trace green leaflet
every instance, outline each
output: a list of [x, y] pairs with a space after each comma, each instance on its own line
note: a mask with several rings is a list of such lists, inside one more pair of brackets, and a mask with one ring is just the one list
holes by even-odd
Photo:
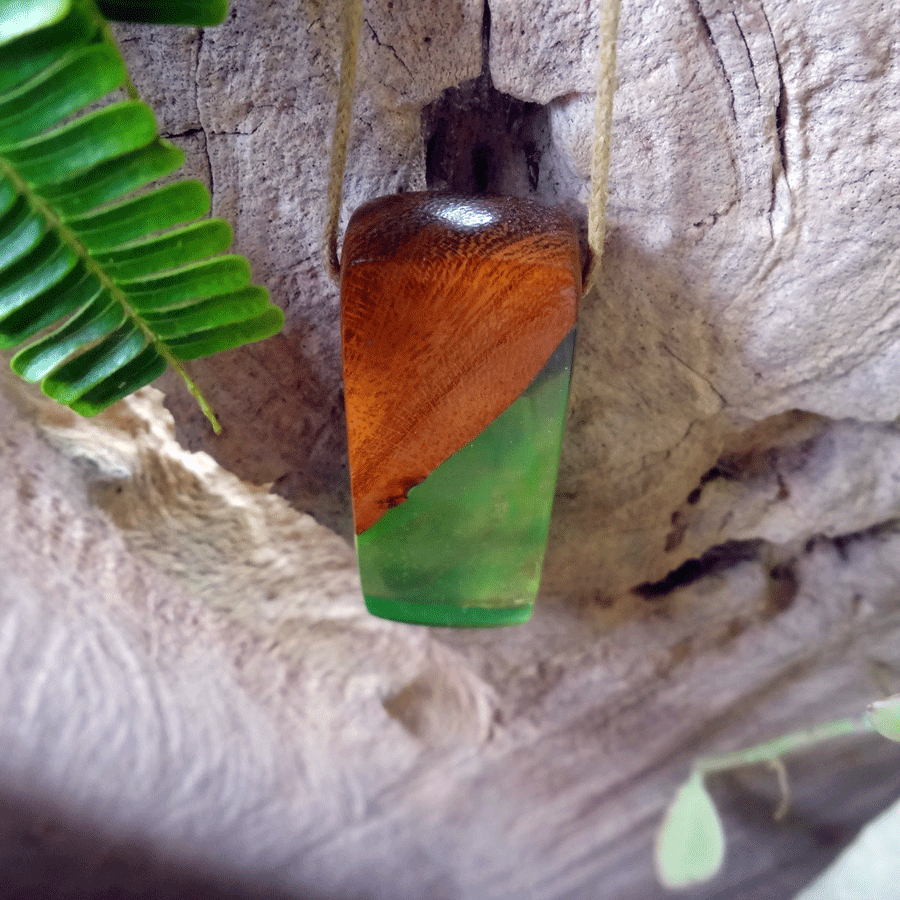
[[900, 742], [900, 695], [895, 695], [883, 700], [874, 702], [868, 707], [867, 718], [868, 724], [881, 735], [893, 741]]
[[99, 251], [109, 251], [154, 232], [183, 223], [209, 211], [210, 197], [207, 189], [200, 181], [188, 180], [171, 184], [116, 205], [97, 213], [70, 219], [67, 224], [78, 235], [81, 243], [94, 255]]
[[169, 232], [162, 236], [134, 242], [119, 247], [105, 254], [95, 253], [95, 258], [108, 272], [121, 281], [146, 278], [167, 264], [171, 266], [179, 266], [206, 258], [226, 250], [232, 241], [232, 231], [228, 223], [220, 219], [211, 219]]
[[[204, 27], [220, 24], [226, 18], [228, 7], [227, 0], [98, 0], [97, 5], [102, 15], [109, 19], [119, 21]], [[64, 19], [72, 7], [72, 0], [0, 0], [0, 45], [18, 38], [44, 30]]]
[[96, 111], [28, 141], [0, 148], [0, 153], [16, 170], [31, 188], [40, 192], [40, 188], [52, 184], [149, 143], [156, 134], [155, 118], [149, 107], [138, 101], [123, 101]]
[[669, 806], [657, 836], [654, 859], [658, 880], [666, 887], [673, 890], [685, 889], [708, 881], [720, 871], [724, 861], [726, 849], [725, 835], [721, 819], [700, 772], [695, 771], [679, 789]]
[[[35, 20], [30, 18], [16, 18], [17, 9], [33, 6], [29, 1], [0, 0], [10, 26], [5, 33], [10, 36], [1, 40], [3, 65], [0, 69], [0, 91], [6, 91], [52, 65], [75, 46], [83, 46], [92, 40], [99, 39], [100, 23], [96, 16], [89, 16], [79, 9], [72, 9], [61, 21], [33, 32], [25, 33]], [[18, 28], [20, 36], [14, 33]]]
[[133, 152], [125, 154], [56, 184], [45, 186], [42, 191], [44, 197], [62, 217], [78, 215], [111, 200], [119, 198], [175, 171], [183, 164], [185, 157], [180, 149], [161, 139], [157, 139]]
[[60, 21], [70, 9], [71, 0], [33, 0], [33, 2], [14, 2], [14, 0], [4, 0], [0, 5], [0, 43], [4, 43], [21, 36], [33, 32]]
[[106, 292], [101, 290], [84, 305], [60, 328], [28, 346], [14, 358], [13, 367], [18, 374], [30, 381], [39, 381], [46, 377], [77, 349], [98, 340], [116, 328], [126, 318], [122, 309]]
[[96, 44], [80, 48], [66, 55], [54, 65], [9, 93], [0, 105], [0, 145], [30, 138], [123, 84], [126, 76], [124, 65], [115, 47], [108, 44]]
[[142, 314], [163, 309], [178, 309], [185, 312], [190, 304], [227, 291], [232, 291], [247, 285], [251, 279], [249, 265], [243, 257], [231, 255], [204, 261], [149, 279], [127, 282], [126, 287], [134, 305]]
[[219, 24], [225, 19], [228, 9], [227, 0], [98, 0], [98, 5], [105, 16], [110, 19], [120, 21], [177, 25], [191, 25], [201, 27], [213, 26]]
[[[45, 394], [89, 416], [155, 379], [169, 364], [177, 368], [216, 425], [180, 363], [271, 336], [281, 330], [284, 314], [270, 302], [266, 289], [250, 285], [250, 268], [244, 257], [223, 254], [232, 240], [231, 228], [220, 219], [206, 219], [211, 201], [205, 186], [194, 179], [153, 187], [152, 183], [173, 172], [184, 162], [183, 152], [159, 137], [152, 111], [142, 102], [109, 95], [127, 84], [126, 70], [94, 0], [0, 0], [0, 348], [19, 348], [10, 365], [23, 378], [39, 382]], [[135, 21], [180, 22], [203, 25], [222, 20], [228, 9], [224, 0], [152, 0], [142, 3], [103, 2], [98, 5], [108, 15]]]

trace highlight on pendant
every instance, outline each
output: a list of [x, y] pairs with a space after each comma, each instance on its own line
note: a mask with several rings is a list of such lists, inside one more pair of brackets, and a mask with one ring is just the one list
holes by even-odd
[[462, 201], [452, 205], [448, 204], [441, 206], [436, 212], [436, 216], [459, 228], [477, 228], [486, 226], [498, 221], [500, 217], [498, 213], [492, 210]]

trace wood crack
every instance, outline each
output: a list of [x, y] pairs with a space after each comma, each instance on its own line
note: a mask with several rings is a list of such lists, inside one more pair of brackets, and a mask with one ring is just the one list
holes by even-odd
[[787, 114], [787, 93], [777, 44], [765, 9], [761, 7], [771, 39], [778, 80], [778, 101], [775, 111], [776, 128], [778, 139], [778, 147], [782, 170], [787, 174], [788, 165], [787, 160], [785, 130]]
[[714, 55], [718, 66], [723, 76], [729, 92], [732, 118], [738, 124], [735, 95], [728, 72], [714, 36], [708, 19], [703, 11], [700, 0], [692, 0], [699, 24]]
[[778, 82], [778, 99], [774, 110], [779, 171], [777, 167], [773, 167], [770, 205], [768, 214], [771, 229], [777, 197], [777, 186], [779, 175], [783, 176], [787, 185], [788, 165], [786, 144], [787, 93], [778, 48], [772, 28], [764, 7], [760, 3], [760, 7], [770, 36], [775, 63]]
[[378, 46], [387, 48], [398, 62], [405, 70], [412, 78], [412, 73], [407, 65], [399, 55], [393, 45], [380, 40], [375, 30], [366, 18], [364, 20], [366, 25], [369, 29], [375, 41]]
[[703, 375], [680, 358], [665, 344], [660, 344], [660, 349], [671, 357], [675, 361], [696, 377], [714, 393], [724, 407], [728, 405], [728, 401], [714, 386], [707, 377]]
[[761, 101], [761, 93], [759, 83], [756, 76], [755, 66], [752, 53], [736, 13], [732, 13], [732, 17], [745, 49], [750, 70], [758, 96]]

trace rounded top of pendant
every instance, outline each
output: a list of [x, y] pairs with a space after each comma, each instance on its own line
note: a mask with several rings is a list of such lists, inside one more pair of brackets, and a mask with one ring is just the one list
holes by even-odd
[[579, 254], [575, 229], [571, 220], [563, 211], [545, 206], [535, 201], [511, 197], [465, 196], [436, 192], [413, 192], [377, 198], [362, 205], [354, 213], [347, 228], [342, 255], [342, 266], [391, 258], [401, 253], [405, 256], [413, 255], [420, 260], [457, 256], [502, 258], [509, 254], [524, 262], [528, 260], [530, 246], [536, 238], [543, 263], [562, 251], [564, 255]]

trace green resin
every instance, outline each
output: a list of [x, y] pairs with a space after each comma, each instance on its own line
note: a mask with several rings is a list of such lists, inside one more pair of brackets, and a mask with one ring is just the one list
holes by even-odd
[[417, 624], [458, 627], [482, 627], [525, 623], [530, 617], [539, 586], [551, 514], [569, 390], [575, 335], [574, 328], [524, 393], [468, 445], [460, 449], [409, 492], [407, 500], [391, 510], [356, 539], [363, 590], [368, 610], [379, 617]]

